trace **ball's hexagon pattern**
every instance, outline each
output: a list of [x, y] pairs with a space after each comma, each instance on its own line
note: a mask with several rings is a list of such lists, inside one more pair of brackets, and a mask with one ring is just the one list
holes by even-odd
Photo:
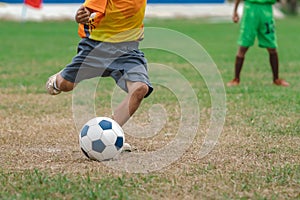
[[117, 136], [113, 130], [106, 130], [104, 131], [103, 131], [101, 139], [106, 146], [113, 144], [114, 144], [117, 138]]
[[118, 152], [114, 145], [110, 145], [109, 147], [108, 145], [102, 153], [103, 156], [106, 161], [107, 159], [115, 157], [118, 153]]
[[89, 153], [90, 159], [99, 161], [103, 161], [104, 159], [104, 158], [102, 154], [103, 153], [101, 153], [94, 151], [90, 151]]
[[92, 141], [97, 140], [99, 140], [101, 137], [103, 130], [97, 125], [92, 125], [94, 126], [90, 126], [88, 131], [87, 133], [87, 137], [89, 137]]
[[86, 136], [84, 138], [83, 136], [80, 140], [80, 145], [87, 153], [92, 150], [92, 144], [90, 139]]
[[119, 136], [123, 137], [124, 135], [123, 129], [118, 125], [120, 124], [114, 123], [112, 125], [112, 129], [113, 129], [117, 136]]
[[117, 122], [109, 118], [105, 117], [97, 117], [88, 121], [82, 128], [79, 134], [79, 143], [82, 151], [84, 155], [90, 159], [100, 161], [107, 160], [115, 158], [120, 154], [125, 141], [124, 133], [122, 129]]

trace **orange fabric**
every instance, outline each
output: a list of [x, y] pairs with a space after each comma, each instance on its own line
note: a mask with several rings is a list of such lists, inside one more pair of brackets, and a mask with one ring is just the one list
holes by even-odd
[[[120, 42], [141, 40], [144, 36], [143, 23], [146, 5], [146, 0], [107, 0], [105, 9], [103, 13], [101, 12], [105, 1], [99, 0], [88, 0], [83, 4], [87, 7], [97, 11], [95, 15], [91, 15], [90, 22], [86, 25], [80, 25], [78, 31], [80, 37], [88, 37], [94, 40], [100, 41], [113, 42]], [[94, 5], [98, 2], [97, 6]]]
[[91, 9], [95, 11], [95, 12], [99, 12], [104, 13], [105, 11], [106, 6], [107, 2], [107, 0], [86, 0], [83, 5], [86, 7]]

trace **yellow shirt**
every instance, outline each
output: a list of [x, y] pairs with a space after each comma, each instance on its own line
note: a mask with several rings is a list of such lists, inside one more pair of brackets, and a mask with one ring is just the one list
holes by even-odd
[[114, 42], [118, 42], [137, 41], [142, 39], [144, 35], [144, 28], [143, 23], [145, 12], [146, 4], [146, 0], [85, 0], [84, 6], [91, 9], [95, 11], [91, 16], [88, 24], [84, 25], [80, 24], [78, 30], [79, 36], [83, 38], [86, 37], [97, 41]]

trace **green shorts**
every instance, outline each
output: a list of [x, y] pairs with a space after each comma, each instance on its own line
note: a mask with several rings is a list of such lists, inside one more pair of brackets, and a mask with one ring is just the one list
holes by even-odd
[[244, 7], [243, 16], [241, 20], [240, 32], [240, 36], [238, 42], [239, 45], [245, 47], [249, 47], [253, 45], [257, 36], [259, 46], [263, 48], [277, 48], [277, 44], [275, 30], [275, 22], [273, 16], [272, 4], [264, 4], [245, 2]]

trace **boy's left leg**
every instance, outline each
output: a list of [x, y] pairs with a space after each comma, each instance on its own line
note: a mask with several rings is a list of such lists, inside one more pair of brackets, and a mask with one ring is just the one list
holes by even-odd
[[113, 115], [113, 119], [121, 126], [123, 126], [135, 112], [137, 110], [141, 103], [143, 99], [147, 94], [149, 90], [149, 89], [148, 85], [142, 82], [135, 82], [127, 81], [127, 83], [128, 93], [124, 99], [117, 107], [114, 111]]
[[272, 71], [273, 77], [273, 82], [275, 85], [282, 86], [286, 87], [289, 86], [289, 83], [284, 80], [279, 78], [279, 67], [278, 54], [276, 48], [267, 48], [267, 49], [269, 53], [269, 60]]
[[[123, 126], [135, 112], [137, 110], [141, 103], [144, 97], [148, 94], [149, 88], [145, 83], [139, 82], [135, 82], [127, 81], [128, 94], [127, 95], [114, 111], [113, 115], [113, 119], [121, 126]], [[124, 151], [131, 151], [131, 147], [128, 143], [124, 143], [123, 150]]]

